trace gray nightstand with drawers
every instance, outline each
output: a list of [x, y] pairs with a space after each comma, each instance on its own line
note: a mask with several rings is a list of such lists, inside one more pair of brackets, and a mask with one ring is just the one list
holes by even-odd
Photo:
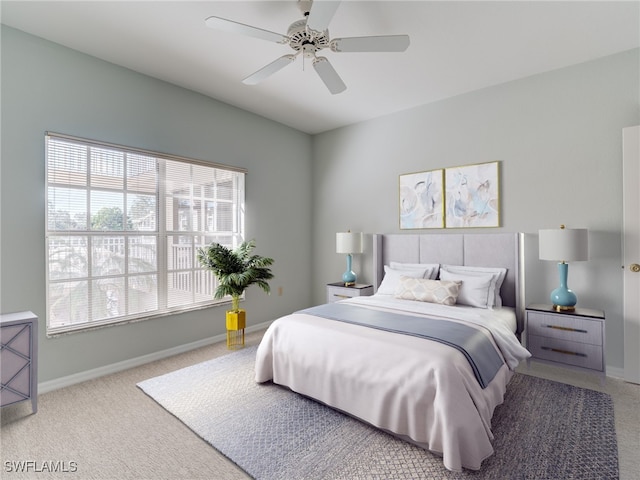
[[603, 383], [606, 375], [605, 352], [605, 316], [603, 311], [581, 308], [577, 308], [572, 312], [559, 312], [553, 309], [552, 305], [538, 304], [531, 304], [526, 309], [526, 321], [525, 326], [526, 346], [533, 356], [527, 361], [536, 360], [553, 363], [599, 374]]
[[343, 282], [339, 282], [337, 283], [333, 283], [327, 284], [326, 290], [327, 298], [327, 303], [331, 303], [348, 298], [363, 296], [369, 296], [373, 295], [373, 286], [365, 284], [357, 284], [350, 286], [345, 286]]

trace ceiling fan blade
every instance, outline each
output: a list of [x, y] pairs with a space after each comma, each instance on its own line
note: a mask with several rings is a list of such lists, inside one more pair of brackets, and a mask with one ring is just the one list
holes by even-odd
[[332, 94], [337, 94], [346, 90], [346, 86], [329, 61], [324, 57], [317, 57], [313, 62], [313, 66], [321, 79]]
[[318, 32], [322, 32], [327, 29], [330, 22], [334, 15], [336, 10], [340, 4], [340, 1], [324, 0], [314, 0], [307, 20], [307, 27]]
[[296, 55], [286, 55], [279, 58], [265, 66], [260, 69], [251, 75], [242, 80], [243, 83], [249, 85], [254, 85], [264, 80], [275, 73], [288, 65], [295, 60]]
[[230, 20], [214, 16], [211, 16], [205, 19], [205, 24], [210, 28], [227, 32], [249, 36], [272, 42], [284, 44], [288, 42], [288, 37], [277, 33], [244, 24]]
[[330, 45], [332, 50], [336, 52], [402, 52], [406, 50], [410, 43], [410, 39], [408, 35], [391, 35], [389, 36], [372, 36], [360, 37], [338, 38], [332, 40]]

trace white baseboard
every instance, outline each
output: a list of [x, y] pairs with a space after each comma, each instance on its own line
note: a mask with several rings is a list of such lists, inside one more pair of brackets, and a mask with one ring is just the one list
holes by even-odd
[[[190, 343], [178, 346], [127, 360], [96, 368], [48, 381], [42, 382], [38, 384], [38, 394], [43, 394], [55, 390], [90, 380], [162, 359], [226, 340], [226, 334], [221, 334], [216, 336], [210, 337]], [[248, 327], [245, 331], [249, 333], [267, 328], [271, 322], [267, 322]]]
[[[90, 380], [162, 359], [219, 342], [226, 341], [226, 334], [221, 334], [216, 336], [210, 337], [190, 343], [123, 361], [44, 382], [38, 384], [38, 393], [42, 394], [79, 383]], [[607, 376], [615, 378], [624, 379], [624, 369], [615, 367], [607, 366]], [[252, 326], [246, 329], [247, 333], [267, 328], [271, 322], [267, 322]]]
[[622, 368], [606, 366], [606, 375], [613, 378], [624, 379], [624, 369]]

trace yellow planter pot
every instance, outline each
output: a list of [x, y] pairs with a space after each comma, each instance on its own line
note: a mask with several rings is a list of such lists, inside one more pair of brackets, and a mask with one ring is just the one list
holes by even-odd
[[244, 330], [246, 326], [246, 311], [241, 309], [237, 311], [226, 311], [226, 318], [227, 340], [227, 347], [230, 349], [242, 348], [244, 345]]

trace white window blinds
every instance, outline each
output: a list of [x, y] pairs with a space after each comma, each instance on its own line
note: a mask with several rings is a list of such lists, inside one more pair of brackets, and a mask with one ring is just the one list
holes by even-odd
[[207, 306], [214, 303], [215, 278], [198, 264], [196, 257], [197, 249], [214, 241], [234, 248], [244, 240], [244, 170], [50, 133], [46, 137], [47, 214], [47, 332], [51, 334], [150, 317]]

